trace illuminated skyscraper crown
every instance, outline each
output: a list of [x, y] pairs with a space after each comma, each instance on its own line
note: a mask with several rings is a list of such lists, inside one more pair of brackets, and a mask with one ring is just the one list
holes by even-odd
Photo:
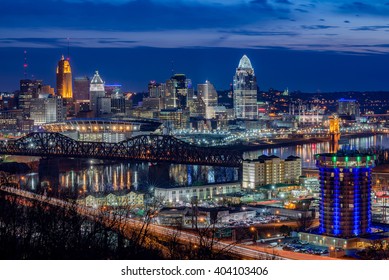
[[240, 60], [238, 67], [238, 68], [247, 69], [253, 69], [250, 59], [245, 55], [243, 55], [243, 56]]
[[91, 81], [91, 84], [104, 84], [104, 83], [99, 74], [98, 71], [95, 71], [95, 74]]

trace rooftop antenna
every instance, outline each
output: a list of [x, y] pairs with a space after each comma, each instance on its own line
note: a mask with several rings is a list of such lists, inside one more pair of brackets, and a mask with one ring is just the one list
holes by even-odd
[[70, 38], [68, 36], [67, 40], [67, 44], [68, 42], [67, 47], [67, 60], [70, 60], [70, 51], [69, 53], [70, 47], [70, 43], [69, 42]]
[[23, 66], [24, 70], [24, 79], [27, 79], [27, 70], [28, 66], [27, 61], [27, 52], [28, 51], [24, 50], [24, 62]]
[[175, 61], [171, 60], [171, 70], [172, 74], [171, 74], [173, 78], [174, 74], [174, 62]]

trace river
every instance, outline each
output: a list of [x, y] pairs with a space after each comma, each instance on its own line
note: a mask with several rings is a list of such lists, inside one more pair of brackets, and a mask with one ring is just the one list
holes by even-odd
[[[39, 168], [33, 172], [19, 175], [18, 182], [23, 188], [38, 192], [48, 192], [55, 196], [72, 196], [82, 194], [103, 193], [116, 192], [129, 189], [145, 192], [152, 192], [154, 187], [185, 185], [199, 185], [234, 181], [238, 180], [238, 169], [234, 168], [203, 166], [168, 164], [133, 163], [125, 162], [105, 162], [93, 160], [59, 159], [40, 159]], [[329, 142], [323, 142], [276, 148], [256, 150], [244, 153], [244, 157], [253, 159], [263, 154], [274, 155], [284, 158], [294, 154], [302, 158], [304, 168], [315, 168], [314, 154], [328, 152], [330, 148]], [[389, 148], [389, 135], [376, 135], [374, 136], [349, 139], [348, 147], [360, 149], [378, 146]]]

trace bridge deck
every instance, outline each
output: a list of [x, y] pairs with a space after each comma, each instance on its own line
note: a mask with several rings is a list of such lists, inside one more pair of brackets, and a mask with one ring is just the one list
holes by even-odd
[[0, 141], [0, 154], [7, 155], [39, 156], [46, 157], [65, 157], [106, 159], [117, 160], [129, 160], [151, 162], [166, 162], [182, 164], [209, 165], [214, 165], [230, 167], [240, 167], [243, 159], [242, 152], [222, 148], [206, 147], [200, 147], [187, 143], [172, 136], [162, 135], [145, 135], [134, 137], [118, 143], [92, 142], [77, 141], [59, 133], [43, 132], [29, 134], [16, 140], [6, 140]]

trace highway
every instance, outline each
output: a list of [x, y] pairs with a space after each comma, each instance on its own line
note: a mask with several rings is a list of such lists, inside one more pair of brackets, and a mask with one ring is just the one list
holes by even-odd
[[[87, 217], [121, 232], [125, 237], [130, 238], [135, 230], [145, 230], [145, 222], [132, 218], [126, 217], [108, 212], [103, 212], [100, 210], [76, 204], [59, 199], [45, 196], [10, 187], [0, 186], [0, 190], [12, 194], [25, 198], [42, 202], [55, 206], [74, 210], [80, 215]], [[230, 252], [238, 256], [242, 259], [254, 259], [277, 260], [308, 259], [332, 259], [332, 258], [321, 256], [316, 256], [292, 252], [272, 249], [255, 246], [247, 246], [240, 244], [235, 244], [225, 241], [214, 241], [213, 250]], [[158, 239], [175, 237], [176, 241], [185, 244], [192, 244], [195, 246], [200, 244], [200, 240], [198, 235], [192, 233], [150, 223], [147, 227], [147, 234]]]

